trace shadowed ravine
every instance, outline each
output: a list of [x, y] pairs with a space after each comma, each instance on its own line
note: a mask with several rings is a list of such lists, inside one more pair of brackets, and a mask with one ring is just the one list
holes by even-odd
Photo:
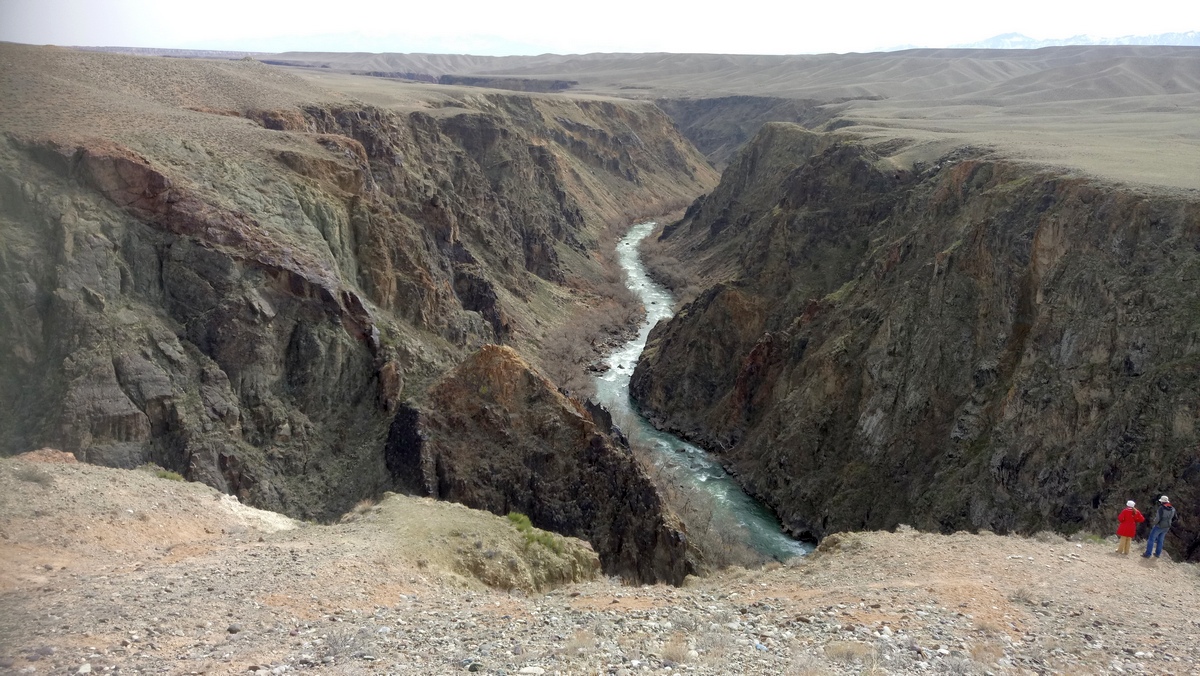
[[597, 397], [609, 409], [628, 436], [653, 449], [655, 462], [680, 483], [686, 483], [711, 496], [714, 510], [713, 519], [718, 523], [739, 523], [745, 531], [744, 537], [756, 551], [781, 561], [811, 551], [811, 546], [792, 539], [782, 532], [778, 521], [770, 511], [742, 491], [720, 464], [701, 449], [667, 433], [657, 430], [634, 409], [629, 397], [630, 378], [651, 329], [658, 322], [672, 315], [673, 299], [668, 291], [649, 277], [640, 259], [638, 245], [656, 227], [654, 222], [635, 225], [617, 245], [619, 262], [627, 274], [626, 283], [645, 305], [647, 316], [636, 337], [611, 354], [606, 361], [609, 368], [596, 378]]

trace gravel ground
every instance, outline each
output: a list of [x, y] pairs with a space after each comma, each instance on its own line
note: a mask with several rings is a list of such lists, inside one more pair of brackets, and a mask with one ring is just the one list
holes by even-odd
[[460, 507], [414, 499], [403, 509], [367, 508], [351, 522], [320, 527], [249, 509], [202, 486], [160, 479], [145, 472], [0, 460], [0, 606], [0, 673], [238, 673], [435, 674], [633, 674], [642, 672], [712, 674], [974, 674], [1200, 674], [1200, 573], [1194, 565], [1116, 555], [1114, 544], [1096, 539], [1072, 542], [1048, 533], [1029, 539], [985, 534], [863, 533], [832, 536], [810, 557], [760, 570], [732, 569], [682, 586], [629, 586], [604, 578], [570, 584], [543, 593], [489, 588], [454, 564], [463, 551], [491, 551], [512, 529], [507, 521]]

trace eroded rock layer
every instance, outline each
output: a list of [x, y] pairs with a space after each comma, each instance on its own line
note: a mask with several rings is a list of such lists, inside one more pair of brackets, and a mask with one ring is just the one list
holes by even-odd
[[662, 235], [671, 250], [712, 285], [669, 322], [657, 327], [633, 377], [634, 396], [656, 422], [721, 453], [746, 487], [775, 507], [790, 531], [818, 537], [836, 531], [910, 525], [944, 531], [979, 528], [1026, 532], [1044, 529], [1109, 531], [1126, 499], [1148, 508], [1162, 492], [1175, 499], [1185, 517], [1168, 542], [1177, 553], [1200, 557], [1200, 456], [1196, 454], [1200, 377], [1200, 205], [1193, 197], [1105, 184], [959, 150], [931, 166], [902, 169], [861, 142], [843, 136], [814, 134], [794, 125], [771, 123], [733, 160], [717, 189]]
[[152, 59], [4, 45], [0, 113], [0, 451], [8, 454], [53, 445], [89, 462], [124, 467], [152, 461], [265, 507], [300, 517], [330, 517], [395, 484], [383, 455], [389, 425], [404, 401], [421, 401], [427, 386], [481, 344], [504, 342], [535, 354], [539, 339], [588, 301], [589, 284], [604, 275], [594, 253], [602, 230], [624, 217], [699, 193], [716, 179], [704, 160], [653, 105], [337, 79], [307, 79], [254, 63]]

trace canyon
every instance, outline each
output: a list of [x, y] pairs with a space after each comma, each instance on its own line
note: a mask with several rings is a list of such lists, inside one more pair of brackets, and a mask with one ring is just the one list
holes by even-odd
[[1200, 459], [1196, 454], [1195, 267], [1200, 229], [1200, 138], [1195, 135], [1200, 50], [1185, 48], [1061, 48], [1026, 54], [944, 49], [842, 56], [601, 55], [493, 58], [428, 55], [283, 55], [232, 61], [172, 59], [1, 44], [0, 159], [0, 450], [9, 455], [52, 445], [91, 463], [128, 468], [151, 462], [256, 505], [302, 519], [331, 520], [385, 490], [428, 495], [500, 513], [521, 510], [538, 526], [591, 541], [607, 574], [678, 583], [704, 563], [619, 432], [552, 374], [555, 334], [614, 298], [611, 250], [624, 225], [691, 205], [652, 245], [670, 263], [688, 303], [655, 329], [631, 384], [639, 407], [655, 423], [713, 452], [801, 538], [908, 523], [925, 530], [1104, 531], [1123, 501], [1171, 494], [1183, 515], [1167, 546], [1187, 559], [1200, 557]]
[[[308, 519], [333, 519], [361, 500], [394, 488], [443, 495], [418, 469], [387, 454], [390, 431], [422, 410], [436, 418], [479, 403], [450, 397], [435, 404], [429, 393], [450, 369], [490, 343], [514, 346], [536, 363], [547, 335], [602, 299], [608, 274], [600, 242], [635, 215], [674, 208], [715, 183], [716, 173], [653, 104], [592, 98], [572, 99], [463, 89], [395, 88], [364, 79], [338, 89], [249, 60], [226, 63], [145, 58], [4, 45], [4, 143], [0, 153], [0, 211], [3, 219], [0, 406], [0, 445], [9, 453], [55, 446], [91, 463], [128, 468], [151, 462], [265, 508]], [[487, 374], [497, 391], [530, 378], [527, 395], [573, 432], [561, 438], [533, 436], [559, 453], [600, 454], [613, 490], [597, 490], [594, 509], [626, 519], [599, 547], [607, 570], [647, 580], [680, 580], [688, 571], [682, 538], [635, 460], [581, 408], [515, 356]], [[521, 508], [540, 524], [597, 536], [596, 515], [541, 504], [536, 494], [505, 505], [459, 490], [445, 497], [502, 510]], [[440, 457], [473, 440], [450, 428], [425, 446]], [[649, 522], [663, 537], [632, 545]]]

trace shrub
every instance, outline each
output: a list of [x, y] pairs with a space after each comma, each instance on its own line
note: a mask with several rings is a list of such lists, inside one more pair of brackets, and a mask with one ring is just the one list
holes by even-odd
[[565, 645], [563, 651], [566, 655], [573, 656], [583, 656], [590, 652], [596, 645], [596, 640], [595, 636], [591, 631], [581, 630], [575, 632], [572, 638]]
[[684, 636], [679, 633], [675, 633], [671, 637], [664, 645], [662, 649], [662, 657], [677, 664], [681, 664], [687, 661], [689, 648]]
[[1023, 586], [1013, 591], [1009, 598], [1009, 600], [1016, 603], [1033, 604], [1034, 602], [1033, 592], [1030, 588]]
[[528, 516], [517, 512], [510, 512], [507, 517], [524, 537], [526, 546], [537, 544], [558, 554], [563, 553], [563, 544], [560, 538], [549, 532], [534, 528]]
[[514, 524], [518, 531], [525, 532], [533, 528], [531, 521], [526, 515], [516, 512], [510, 512], [507, 516], [508, 520]]
[[147, 463], [138, 467], [139, 470], [147, 472], [159, 478], [174, 481], [186, 481], [185, 477], [173, 471], [164, 468], [153, 463]]

